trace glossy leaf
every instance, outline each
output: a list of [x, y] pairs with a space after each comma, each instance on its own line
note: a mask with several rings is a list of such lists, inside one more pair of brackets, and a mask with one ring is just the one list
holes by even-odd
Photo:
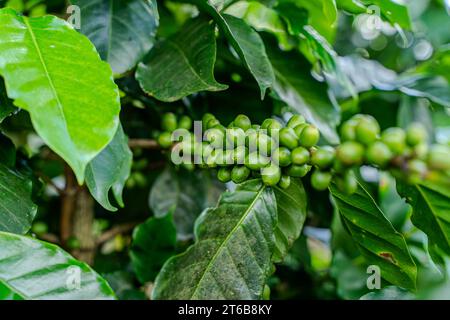
[[33, 203], [32, 196], [32, 182], [20, 173], [0, 163], [0, 231], [21, 234], [25, 234], [30, 228], [37, 211], [37, 206]]
[[133, 237], [130, 254], [132, 265], [138, 279], [143, 284], [154, 280], [164, 264], [169, 258], [175, 254], [176, 238], [176, 230], [172, 220], [172, 214], [168, 214], [164, 217], [160, 218], [151, 217], [145, 222], [136, 227], [133, 233]]
[[300, 179], [292, 179], [291, 184], [288, 189], [285, 190], [278, 187], [274, 188], [277, 205], [277, 225], [275, 231], [275, 235], [276, 243], [274, 252], [273, 261], [277, 263], [282, 261], [295, 241], [298, 239], [302, 230], [307, 214], [307, 197], [302, 183]]
[[7, 137], [0, 131], [0, 164], [2, 164], [6, 166], [6, 167], [13, 168], [15, 167], [16, 159], [16, 151], [15, 146], [11, 140]]
[[166, 215], [173, 209], [173, 217], [176, 227], [179, 240], [186, 240], [192, 238], [195, 220], [201, 213], [204, 209], [215, 205], [221, 193], [224, 189], [223, 184], [219, 184], [213, 180], [207, 172], [190, 172], [183, 170], [177, 172], [172, 168], [167, 168], [157, 179], [152, 188], [149, 198], [149, 204], [155, 216], [160, 218]]
[[227, 14], [222, 14], [217, 11], [215, 7], [210, 5], [207, 0], [190, 0], [202, 10], [210, 14], [235, 50], [246, 67], [257, 81], [261, 92], [261, 98], [263, 98], [267, 89], [273, 86], [274, 80], [274, 73], [266, 52], [264, 44], [258, 33], [254, 30], [243, 20]]
[[14, 294], [22, 299], [37, 300], [65, 300], [114, 299], [114, 294], [108, 284], [86, 264], [76, 260], [57, 246], [23, 236], [0, 232], [0, 284], [5, 286]]
[[264, 187], [260, 180], [251, 180], [238, 186], [234, 192], [227, 192], [223, 194], [216, 208], [206, 210], [198, 220], [196, 226], [196, 243], [184, 253], [170, 259], [165, 265], [157, 278], [153, 293], [153, 299], [257, 299], [262, 295], [264, 284], [271, 265], [271, 257], [275, 239], [273, 232], [276, 222], [276, 200], [272, 189]]
[[364, 186], [360, 183], [357, 192], [350, 196], [343, 193], [334, 185], [329, 187], [336, 205], [340, 213], [342, 221], [363, 255], [369, 265], [376, 265], [380, 267], [382, 277], [393, 284], [408, 289], [414, 289], [416, 286], [417, 268], [410, 254], [405, 240], [401, 234], [395, 230]]
[[339, 141], [336, 131], [336, 126], [339, 121], [339, 110], [333, 104], [328, 97], [326, 85], [315, 80], [306, 70], [310, 70], [310, 65], [299, 55], [293, 52], [285, 53], [271, 47], [268, 51], [270, 59], [275, 71], [276, 79], [274, 90], [280, 99], [296, 111], [304, 116], [308, 121], [316, 126], [327, 141], [333, 144]]
[[[307, 14], [307, 23], [320, 33], [326, 40], [331, 42], [334, 39], [337, 27], [337, 10], [335, 0], [318, 0], [314, 1], [304, 0], [280, 0], [276, 9], [285, 7], [295, 11], [299, 9], [306, 10]], [[299, 20], [303, 22], [303, 18]]]
[[128, 146], [128, 139], [124, 133], [120, 125], [114, 138], [110, 143], [86, 168], [86, 183], [93, 197], [106, 209], [112, 211], [118, 211], [115, 207], [110, 204], [109, 197], [109, 193], [111, 190], [117, 203], [120, 207], [124, 207], [122, 196], [125, 183], [130, 174], [132, 161], [132, 153]]
[[427, 234], [430, 241], [435, 244], [446, 253], [450, 255], [450, 187], [448, 184], [437, 182], [424, 181], [423, 183], [415, 185], [409, 185], [398, 183], [397, 188], [399, 192], [413, 208], [413, 214], [411, 218], [412, 223]]
[[159, 19], [156, 0], [130, 0], [126, 1], [118, 0], [72, 0], [73, 4], [79, 6], [81, 10], [81, 32], [87, 36], [93, 43], [96, 47], [101, 57], [110, 64], [114, 72], [121, 74], [135, 67], [136, 65], [153, 46], [155, 34], [159, 23]]
[[144, 63], [140, 63], [138, 67], [136, 76], [143, 90], [148, 94], [162, 101], [172, 102], [199, 91], [218, 91], [226, 89], [228, 87], [219, 83], [214, 79], [213, 70], [216, 57], [216, 46], [214, 28], [206, 19], [200, 17], [190, 21], [184, 26], [180, 32], [168, 39], [156, 45], [151, 51]]
[[50, 148], [67, 161], [73, 169], [80, 183], [84, 180], [85, 167], [113, 138], [119, 122], [118, 115], [120, 107], [118, 90], [112, 78], [111, 68], [105, 63], [101, 61], [93, 46], [86, 37], [78, 33], [65, 21], [53, 16], [46, 16], [38, 18], [26, 18], [9, 9], [1, 9], [0, 14], [0, 74], [4, 77], [10, 99], [14, 99], [15, 105], [30, 112], [32, 122], [37, 132]]

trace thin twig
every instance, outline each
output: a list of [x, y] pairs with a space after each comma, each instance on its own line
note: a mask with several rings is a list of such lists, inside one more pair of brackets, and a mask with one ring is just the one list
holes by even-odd
[[42, 179], [45, 183], [49, 185], [61, 196], [62, 196], [65, 194], [65, 190], [62, 189], [57, 186], [51, 178], [40, 172], [36, 172], [36, 175]]
[[150, 139], [130, 139], [129, 142], [129, 147], [132, 148], [136, 148], [151, 149], [158, 150], [161, 148], [160, 147], [156, 140]]
[[60, 244], [60, 241], [57, 235], [49, 233], [44, 233], [46, 234], [39, 235], [38, 238], [45, 241], [55, 244]]

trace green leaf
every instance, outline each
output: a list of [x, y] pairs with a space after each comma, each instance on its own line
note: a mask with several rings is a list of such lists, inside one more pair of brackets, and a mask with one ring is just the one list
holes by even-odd
[[[307, 23], [320, 33], [327, 41], [331, 42], [334, 40], [337, 28], [337, 10], [335, 0], [318, 0], [314, 1], [304, 0], [280, 0], [278, 5], [275, 9], [291, 7], [290, 8], [295, 11], [302, 9], [307, 11]], [[292, 13], [283, 10], [285, 14], [289, 14], [292, 18]], [[303, 17], [298, 21], [303, 22], [304, 18]]]
[[248, 2], [244, 1], [239, 1], [225, 10], [226, 13], [242, 19], [249, 25], [258, 31], [268, 32], [276, 36], [279, 44], [284, 49], [292, 49], [293, 46], [286, 31], [284, 23], [276, 11], [263, 5], [259, 2], [253, 1]]
[[365, 258], [368, 264], [379, 266], [381, 273], [381, 277], [395, 285], [409, 289], [415, 289], [416, 285], [417, 268], [410, 254], [405, 240], [401, 234], [395, 230], [364, 186], [359, 182], [359, 187], [357, 192], [350, 196], [343, 193], [334, 185], [329, 187], [336, 205], [340, 213], [342, 221]]
[[112, 69], [115, 73], [121, 74], [135, 67], [137, 63], [141, 61], [145, 54], [150, 50], [153, 45], [157, 27], [159, 23], [159, 19], [156, 0], [130, 0], [126, 1], [120, 0], [72, 0], [72, 3], [79, 6], [81, 10], [81, 32], [87, 36], [93, 43], [96, 47], [101, 57], [111, 65]]
[[276, 224], [276, 199], [272, 189], [264, 187], [259, 179], [249, 181], [237, 186], [235, 192], [227, 192], [223, 194], [216, 208], [206, 210], [198, 220], [196, 226], [196, 243], [184, 253], [170, 259], [165, 265], [156, 280], [153, 295], [153, 299], [258, 299], [262, 294], [265, 281], [271, 266], [271, 257], [275, 239], [273, 232]]
[[169, 167], [162, 172], [155, 182], [150, 193], [149, 200], [149, 205], [156, 217], [164, 217], [173, 209], [173, 217], [176, 227], [179, 240], [186, 240], [192, 238], [195, 219], [200, 215], [203, 210], [216, 204], [217, 200], [224, 189], [223, 185], [212, 179], [210, 175], [206, 172], [190, 172], [185, 170], [175, 171], [175, 169]]
[[278, 187], [274, 188], [277, 205], [277, 225], [275, 231], [275, 248], [272, 260], [277, 263], [282, 262], [284, 258], [293, 244], [299, 237], [303, 227], [307, 214], [307, 197], [302, 183], [300, 179], [293, 179], [288, 189], [284, 190]]
[[[42, 300], [66, 300], [113, 299], [115, 296], [108, 284], [86, 264], [76, 260], [57, 246], [23, 236], [0, 232], [0, 285], [4, 285], [13, 293], [23, 299]], [[76, 287], [79, 282], [79, 288]]]
[[38, 18], [29, 18], [21, 16], [9, 9], [1, 9], [0, 14], [0, 74], [4, 77], [9, 96], [17, 106], [30, 112], [32, 122], [37, 132], [50, 148], [66, 160], [73, 169], [80, 183], [84, 180], [85, 167], [112, 139], [118, 127], [120, 105], [118, 89], [113, 80], [111, 70], [107, 63], [101, 61], [94, 47], [85, 36], [78, 33], [65, 21], [53, 16], [46, 16]]
[[13, 113], [16, 109], [13, 105], [11, 100], [8, 98], [4, 82], [2, 78], [0, 76], [0, 123], [7, 117]]
[[274, 82], [274, 73], [266, 52], [264, 44], [258, 33], [254, 30], [243, 20], [227, 14], [220, 14], [215, 7], [210, 5], [207, 0], [189, 0], [201, 9], [210, 14], [226, 37], [242, 61], [258, 83], [261, 93], [261, 98], [264, 98], [266, 90], [272, 86]]
[[442, 250], [450, 255], [450, 184], [443, 182], [437, 182], [425, 181], [420, 184], [414, 185], [408, 185], [398, 182], [397, 187], [399, 192], [413, 208], [413, 214], [411, 218], [412, 223], [427, 234], [430, 241], [438, 246]]
[[405, 75], [399, 77], [397, 86], [400, 91], [410, 96], [417, 97], [422, 97], [427, 98], [436, 103], [444, 106], [450, 109], [450, 85], [448, 81], [443, 77], [439, 76], [417, 75], [413, 74], [414, 75]]
[[32, 200], [32, 182], [27, 178], [18, 172], [0, 163], [0, 193], [1, 197], [0, 204], [0, 231], [3, 231], [20, 234], [25, 234], [30, 228], [37, 211], [37, 207]]
[[109, 197], [109, 192], [111, 189], [117, 203], [120, 207], [124, 207], [122, 196], [125, 183], [130, 174], [132, 161], [132, 153], [128, 146], [128, 139], [123, 131], [122, 126], [119, 126], [116, 135], [110, 143], [86, 168], [86, 183], [93, 197], [106, 209], [112, 211], [118, 211], [115, 207], [110, 204]]
[[336, 126], [339, 121], [340, 116], [339, 111], [333, 104], [328, 97], [327, 89], [326, 85], [313, 79], [309, 71], [311, 67], [304, 58], [294, 52], [284, 53], [271, 46], [268, 54], [275, 71], [276, 79], [274, 90], [280, 99], [296, 111], [304, 116], [311, 123], [318, 127], [324, 137], [329, 143], [334, 144], [340, 142], [336, 131]]
[[360, 300], [413, 300], [416, 298], [415, 297], [412, 293], [405, 290], [401, 288], [394, 286], [389, 286], [373, 292], [371, 292], [366, 294], [361, 297]]
[[11, 140], [0, 132], [0, 164], [4, 164], [6, 166], [10, 168], [14, 168], [16, 163], [16, 151], [15, 146]]
[[172, 220], [172, 214], [168, 214], [162, 218], [157, 218], [153, 217], [136, 227], [133, 233], [133, 238], [130, 253], [131, 261], [135, 272], [139, 281], [143, 284], [154, 280], [164, 264], [169, 258], [175, 254], [176, 238], [176, 230]]
[[179, 33], [162, 42], [155, 45], [144, 63], [140, 63], [137, 70], [136, 77], [144, 91], [159, 100], [169, 102], [175, 101], [194, 93], [205, 90], [212, 91], [217, 91], [224, 90], [228, 87], [219, 83], [214, 79], [213, 70], [216, 57], [216, 46], [214, 30], [214, 26], [202, 17], [199, 17], [188, 22]]

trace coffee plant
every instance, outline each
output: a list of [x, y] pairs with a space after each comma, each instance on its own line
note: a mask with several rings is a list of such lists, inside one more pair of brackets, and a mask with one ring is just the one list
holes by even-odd
[[297, 299], [450, 299], [450, 9], [448, 1], [290, 0], [129, 0], [125, 1], [87, 0], [0, 0], [0, 299]]

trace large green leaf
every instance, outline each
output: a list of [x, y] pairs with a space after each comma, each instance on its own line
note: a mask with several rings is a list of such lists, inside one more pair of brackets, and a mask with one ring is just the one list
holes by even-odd
[[202, 10], [210, 14], [226, 37], [246, 67], [257, 81], [261, 91], [261, 98], [263, 98], [267, 89], [273, 86], [274, 80], [274, 73], [266, 52], [264, 44], [258, 33], [254, 30], [243, 20], [227, 14], [222, 14], [217, 11], [215, 7], [209, 4], [207, 0], [188, 0], [195, 4]]
[[30, 228], [37, 211], [37, 207], [32, 200], [32, 182], [27, 178], [18, 172], [0, 163], [0, 231], [22, 234], [26, 233]]
[[147, 221], [136, 227], [133, 233], [133, 238], [130, 253], [131, 261], [135, 272], [140, 282], [144, 284], [154, 280], [164, 264], [169, 258], [175, 254], [176, 238], [176, 230], [172, 220], [172, 214], [168, 214], [164, 217], [160, 218], [151, 217]]
[[184, 253], [170, 259], [165, 265], [157, 278], [153, 293], [153, 299], [257, 299], [262, 295], [264, 284], [271, 265], [272, 250], [275, 243], [274, 230], [276, 223], [276, 199], [272, 189], [264, 187], [259, 179], [249, 181], [238, 186], [234, 192], [227, 192], [223, 194], [216, 208], [206, 210], [199, 219], [196, 226], [196, 243]]
[[86, 264], [76, 260], [57, 246], [23, 236], [0, 232], [0, 286], [3, 285], [20, 298], [34, 300], [68, 300], [111, 299], [115, 298], [114, 294], [108, 284]]
[[128, 139], [123, 131], [122, 126], [119, 126], [116, 135], [110, 143], [86, 168], [86, 183], [93, 197], [106, 209], [112, 211], [118, 210], [109, 202], [109, 191], [111, 190], [118, 205], [124, 207], [122, 196], [124, 185], [130, 174], [132, 161], [132, 153], [128, 146]]
[[416, 285], [417, 268], [410, 254], [405, 240], [401, 234], [395, 230], [391, 223], [389, 222], [370, 194], [360, 182], [359, 187], [356, 193], [350, 196], [343, 193], [333, 184], [330, 188], [333, 198], [341, 216], [342, 222], [346, 227], [368, 264], [373, 265], [377, 265], [381, 271], [381, 276], [392, 284], [409, 289], [414, 289]]
[[153, 46], [155, 36], [159, 21], [156, 0], [72, 0], [72, 3], [79, 6], [81, 10], [81, 32], [87, 36], [93, 43], [96, 47], [101, 57], [111, 65], [112, 69], [115, 73], [123, 73], [133, 68]]
[[80, 183], [84, 180], [85, 167], [112, 139], [116, 131], [119, 121], [118, 117], [120, 106], [118, 89], [113, 80], [111, 70], [107, 63], [101, 61], [94, 47], [86, 37], [78, 33], [65, 21], [53, 16], [46, 16], [38, 18], [29, 18], [21, 16], [9, 9], [1, 9], [0, 14], [0, 74], [4, 77], [9, 97], [14, 100], [15, 105], [30, 112], [32, 122], [37, 132], [50, 147], [71, 165]]
[[426, 233], [430, 241], [435, 244], [445, 252], [450, 255], [450, 184], [443, 182], [438, 182], [424, 181], [420, 184], [414, 185], [407, 185], [398, 181], [397, 188], [399, 192], [413, 208], [413, 214], [411, 218], [413, 224]]
[[212, 179], [208, 172], [191, 172], [184, 170], [177, 171], [170, 167], [161, 173], [153, 185], [149, 198], [149, 204], [156, 217], [163, 217], [173, 210], [173, 216], [176, 227], [179, 240], [184, 240], [192, 238], [195, 220], [201, 213], [204, 209], [215, 205], [220, 195], [224, 189], [223, 185]]
[[2, 78], [0, 76], [0, 123], [7, 117], [16, 109], [13, 105], [11, 100], [8, 98], [4, 82]]
[[307, 214], [307, 197], [302, 183], [300, 179], [294, 179], [288, 189], [285, 190], [278, 187], [274, 188], [277, 205], [277, 225], [275, 231], [275, 240], [276, 240], [273, 258], [273, 262], [281, 262], [286, 255], [293, 244], [299, 237], [303, 227]]
[[170, 102], [178, 100], [186, 96], [197, 92], [206, 90], [211, 91], [218, 91], [226, 89], [228, 87], [219, 83], [214, 79], [213, 70], [216, 57], [216, 43], [214, 31], [214, 26], [207, 20], [201, 17], [188, 21], [179, 33], [164, 41], [156, 44], [146, 59], [145, 63], [140, 63], [137, 70], [136, 77], [145, 92], [159, 100]]
[[318, 127], [324, 137], [328, 142], [333, 144], [340, 142], [336, 131], [336, 127], [340, 117], [338, 108], [334, 106], [328, 97], [327, 89], [326, 85], [317, 81], [311, 76], [309, 63], [301, 56], [294, 52], [284, 53], [271, 46], [268, 52], [271, 61], [275, 72], [276, 78], [274, 89], [279, 98], [296, 111], [304, 116], [310, 122]]

